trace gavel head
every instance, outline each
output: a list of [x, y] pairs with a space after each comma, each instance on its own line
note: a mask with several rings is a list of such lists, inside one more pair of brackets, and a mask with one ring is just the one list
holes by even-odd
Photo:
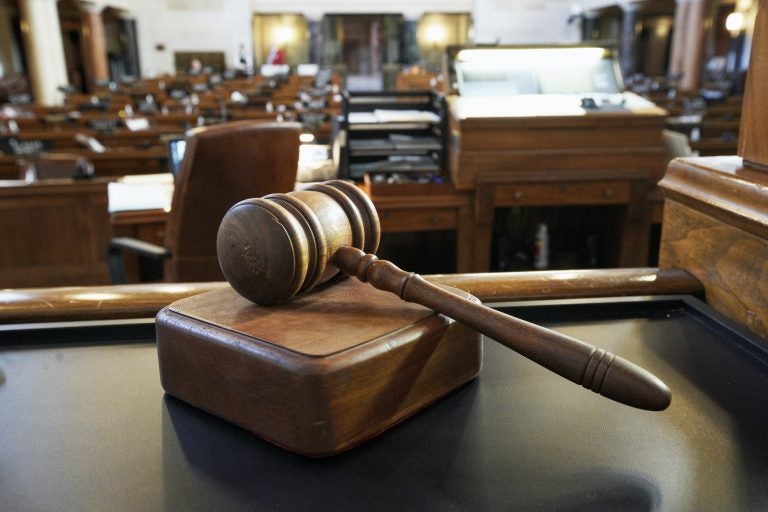
[[306, 291], [336, 275], [339, 271], [330, 261], [339, 246], [352, 246], [371, 254], [378, 248], [380, 233], [379, 219], [374, 206], [366, 194], [351, 183], [335, 180], [286, 194], [274, 194], [239, 202], [226, 213], [220, 225], [217, 238], [217, 256], [224, 276], [238, 293], [256, 304], [271, 305], [288, 301], [295, 295]]

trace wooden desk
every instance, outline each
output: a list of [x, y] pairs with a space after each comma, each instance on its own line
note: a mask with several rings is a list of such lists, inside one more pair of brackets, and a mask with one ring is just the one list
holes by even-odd
[[[163, 246], [164, 244], [168, 212], [163, 209], [152, 209], [148, 210], [129, 210], [110, 213], [112, 237], [128, 237]], [[139, 258], [136, 254], [126, 253], [123, 257], [127, 282], [141, 282], [141, 275]]]
[[[469, 272], [472, 267], [472, 243], [473, 235], [472, 200], [470, 194], [449, 191], [434, 195], [375, 195], [371, 196], [379, 214], [383, 234], [390, 233], [445, 231], [456, 231], [456, 267], [458, 272]], [[111, 215], [114, 236], [127, 236], [162, 245], [167, 214], [163, 209], [154, 210], [122, 211]]]
[[696, 152], [700, 156], [713, 156], [730, 155], [736, 152], [738, 142], [736, 138], [725, 139], [717, 137], [709, 137], [690, 142], [692, 150]]
[[667, 112], [630, 94], [631, 103], [625, 108], [586, 110], [564, 100], [550, 105], [546, 97], [526, 96], [503, 98], [449, 98], [451, 139], [450, 171], [454, 185], [460, 190], [474, 188], [476, 176], [492, 172], [511, 173], [554, 169], [576, 173], [601, 169], [646, 170], [654, 183], [663, 177], [665, 152], [662, 134]]
[[[473, 234], [472, 198], [470, 194], [457, 192], [451, 187], [449, 191], [439, 192], [433, 195], [370, 195], [379, 214], [383, 234], [394, 233], [444, 231], [456, 231], [456, 272], [469, 272], [472, 268], [472, 256]], [[414, 247], [415, 251], [425, 250], [429, 251], [429, 247]], [[382, 258], [386, 258], [387, 254], [381, 254]], [[436, 253], [432, 257], [440, 257]]]
[[9, 137], [23, 142], [36, 141], [42, 141], [50, 147], [52, 151], [76, 149], [82, 146], [75, 140], [75, 135], [79, 133], [96, 138], [105, 146], [112, 149], [117, 148], [135, 148], [144, 149], [152, 147], [165, 146], [161, 139], [164, 135], [183, 135], [183, 129], [177, 126], [161, 126], [143, 130], [132, 131], [124, 128], [116, 129], [112, 131], [101, 131], [85, 128], [81, 130], [49, 131], [26, 131], [15, 134]]
[[[88, 159], [93, 163], [96, 177], [116, 177], [137, 174], [153, 174], [167, 171], [167, 161], [168, 155], [165, 147], [154, 147], [145, 149], [127, 148], [116, 148], [102, 153], [98, 153], [80, 148], [71, 148], [62, 152], [80, 155]], [[0, 179], [19, 179], [20, 170], [17, 161], [26, 158], [35, 158], [15, 155], [1, 155], [0, 160]]]
[[[503, 98], [449, 98], [451, 139], [450, 171], [454, 185], [460, 190], [478, 189], [475, 204], [477, 223], [474, 271], [489, 271], [491, 244], [490, 230], [494, 206], [594, 205], [617, 204], [629, 205], [627, 230], [617, 233], [616, 259], [610, 265], [647, 265], [648, 241], [650, 237], [650, 217], [640, 210], [660, 204], [661, 196], [653, 193], [655, 183], [664, 175], [665, 150], [662, 136], [666, 115], [665, 111], [633, 95], [626, 95], [626, 105], [590, 110], [580, 108], [576, 99], [539, 96], [526, 96]], [[614, 195], [608, 197], [604, 195], [610, 189]], [[646, 196], [638, 195], [644, 187]]]
[[487, 271], [491, 265], [492, 232], [495, 208], [509, 206], [570, 206], [579, 205], [600, 206], [619, 205], [624, 207], [618, 215], [607, 217], [601, 220], [601, 231], [605, 232], [603, 238], [611, 241], [603, 251], [601, 261], [616, 263], [602, 266], [636, 267], [645, 265], [648, 259], [649, 243], [649, 212], [644, 205], [648, 186], [647, 173], [642, 170], [592, 170], [577, 172], [564, 171], [498, 172], [478, 174], [476, 179], [473, 272]]
[[115, 212], [111, 214], [111, 223], [113, 236], [120, 237], [131, 237], [155, 244], [162, 245], [164, 241], [166, 224], [168, 215], [166, 210], [158, 208], [159, 209], [139, 210], [130, 210]]
[[41, 286], [109, 284], [106, 259], [106, 252], [109, 236], [109, 219], [107, 211], [107, 182], [103, 180], [47, 180], [43, 182], [0, 187], [0, 229], [4, 240], [0, 247], [0, 288]]

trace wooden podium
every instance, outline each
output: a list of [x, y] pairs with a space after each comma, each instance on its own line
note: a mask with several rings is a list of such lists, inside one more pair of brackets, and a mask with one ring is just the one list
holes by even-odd
[[666, 197], [659, 267], [686, 269], [704, 284], [708, 304], [763, 337], [768, 337], [768, 285], [766, 280], [768, 253], [768, 151], [765, 144], [768, 133], [768, 88], [764, 79], [768, 66], [768, 8], [764, 3], [757, 10], [748, 77], [745, 91], [739, 143], [739, 156], [677, 159], [672, 161], [660, 185]]
[[768, 202], [768, 173], [745, 167], [738, 156], [676, 159], [672, 161], [665, 177], [660, 183], [666, 197], [659, 267], [684, 269], [699, 279], [705, 288], [707, 302], [713, 307], [763, 337], [768, 337], [768, 283], [766, 279], [768, 254], [768, 211], [765, 207]]
[[157, 342], [162, 386], [169, 394], [238, 425], [275, 444], [295, 452], [315, 457], [332, 455], [371, 438], [478, 376], [482, 359], [480, 335], [449, 318], [353, 279], [345, 279], [288, 303], [272, 307], [255, 306], [228, 287], [177, 301], [161, 311], [157, 317]]

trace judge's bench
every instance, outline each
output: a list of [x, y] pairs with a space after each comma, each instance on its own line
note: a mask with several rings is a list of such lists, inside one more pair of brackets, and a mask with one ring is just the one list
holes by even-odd
[[[659, 185], [665, 198], [658, 267], [426, 276], [428, 281], [465, 290], [498, 311], [538, 323], [631, 359], [663, 378], [673, 393], [670, 407], [660, 412], [639, 411], [604, 399], [566, 383], [498, 344], [483, 340], [483, 365], [479, 376], [367, 442], [330, 458], [313, 459], [291, 453], [211, 414], [164, 393], [159, 381], [154, 314], [171, 302], [202, 292], [222, 293], [228, 283], [202, 283], [0, 291], [0, 431], [0, 504], [4, 510], [105, 508], [114, 510], [214, 508], [218, 510], [393, 510], [762, 510], [768, 506], [768, 442], [765, 435], [768, 362], [768, 287], [765, 277], [768, 247], [768, 159], [761, 144], [766, 126], [765, 83], [759, 79], [767, 58], [768, 9], [760, 7], [748, 83], [738, 156], [677, 159], [670, 164]], [[407, 388], [410, 381], [399, 381], [391, 390]]]

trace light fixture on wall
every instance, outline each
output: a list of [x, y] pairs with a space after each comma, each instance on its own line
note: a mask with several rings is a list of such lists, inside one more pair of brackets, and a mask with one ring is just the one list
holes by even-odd
[[276, 42], [281, 45], [284, 45], [289, 43], [293, 40], [294, 36], [294, 32], [293, 28], [287, 25], [281, 25], [276, 28], [274, 33]]
[[744, 15], [740, 12], [731, 12], [727, 17], [725, 23], [726, 30], [727, 30], [733, 35], [740, 33], [744, 28]]
[[425, 39], [429, 44], [436, 45], [444, 42], [446, 37], [445, 29], [443, 25], [435, 23], [427, 27], [425, 31]]
[[457, 55], [455, 60], [463, 62], [484, 62], [496, 65], [502, 62], [513, 62], [522, 67], [533, 67], [542, 62], [553, 63], [557, 65], [593, 65], [605, 57], [606, 49], [598, 47], [575, 47], [561, 48], [553, 47], [553, 48], [477, 49], [462, 49]]
[[744, 46], [744, 41], [745, 21], [743, 13], [739, 11], [734, 11], [727, 16], [725, 23], [725, 27], [730, 35], [729, 47], [726, 62], [726, 68], [729, 73], [737, 73], [741, 70], [742, 64], [742, 57]]

